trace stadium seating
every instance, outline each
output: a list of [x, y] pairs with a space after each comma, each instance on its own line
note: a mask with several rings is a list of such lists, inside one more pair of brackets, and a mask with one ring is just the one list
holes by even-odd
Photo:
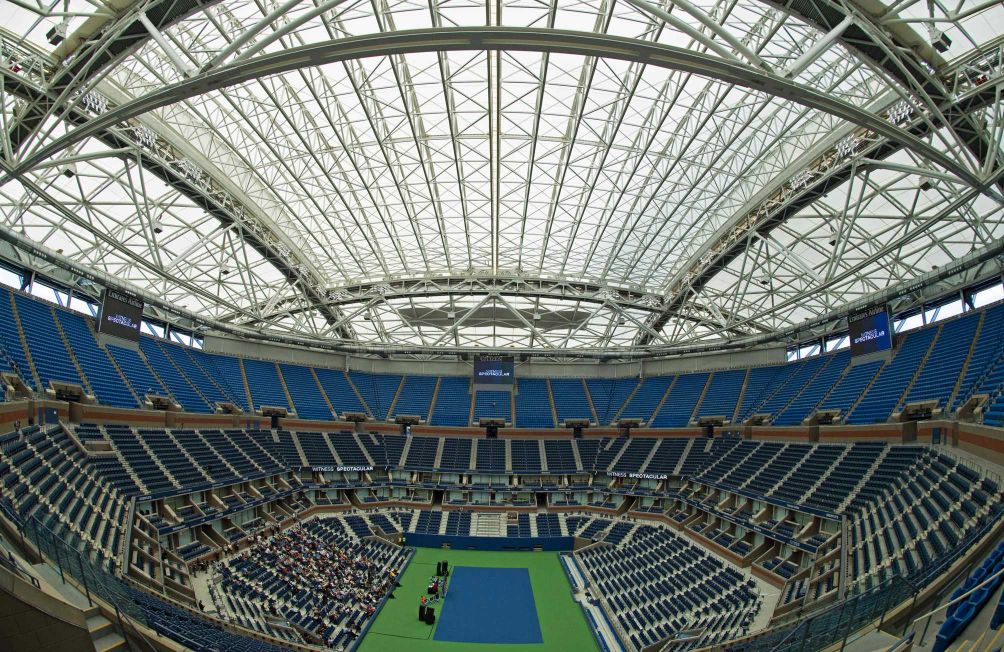
[[110, 356], [121, 370], [128, 383], [141, 400], [148, 395], [170, 396], [170, 394], [138, 351], [131, 349], [110, 344], [106, 347]]
[[1004, 392], [996, 392], [985, 413], [984, 422], [988, 425], [999, 427], [1004, 427]]
[[311, 369], [300, 365], [280, 364], [280, 371], [292, 401], [295, 412], [299, 418], [326, 420], [332, 418], [331, 410]]
[[646, 423], [650, 421], [655, 410], [661, 403], [667, 391], [674, 380], [675, 376], [657, 376], [642, 379], [629, 399], [620, 412], [620, 418], [638, 419]]
[[226, 650], [234, 652], [281, 652], [284, 648], [262, 641], [232, 633], [222, 629], [218, 625], [136, 589], [123, 587], [133, 603], [140, 608], [151, 627], [162, 636], [170, 637], [194, 650]]
[[959, 471], [969, 471], [952, 460], [929, 449], [920, 449], [894, 465], [900, 468], [880, 481], [884, 486], [855, 494], [850, 506], [855, 510], [851, 527], [852, 565], [854, 582], [868, 586], [884, 579], [889, 573], [910, 574], [917, 569], [936, 565], [937, 560], [967, 541], [987, 524], [997, 522], [1004, 510], [998, 488], [987, 480], [969, 478]]
[[340, 460], [342, 465], [353, 466], [368, 466], [372, 463], [360, 445], [354, 433], [345, 431], [339, 431], [327, 435], [330, 441], [332, 447], [337, 454]]
[[115, 559], [118, 555], [123, 537], [123, 522], [128, 503], [127, 497], [116, 485], [129, 487], [128, 481], [104, 482], [102, 472], [114, 472], [110, 467], [98, 468], [85, 463], [85, 457], [59, 428], [44, 428], [33, 427], [0, 436], [0, 481], [4, 490], [3, 501], [8, 513], [20, 523], [34, 517], [42, 521], [47, 528], [72, 546], [86, 545], [108, 560]]
[[[57, 318], [93, 393], [99, 402], [116, 407], [135, 408], [139, 406], [137, 399], [123, 381], [122, 377], [112, 365], [105, 350], [99, 347], [87, 322], [82, 316], [70, 312], [58, 311]], [[192, 401], [183, 406], [193, 411], [199, 411], [199, 402]], [[145, 338], [142, 344], [155, 346], [154, 340]], [[1, 302], [7, 297], [0, 297]]]
[[[23, 381], [30, 387], [37, 389], [46, 389], [37, 385], [21, 336], [22, 328], [20, 321], [13, 312], [14, 293], [10, 290], [4, 288], [0, 293], [0, 342], [3, 346], [3, 363], [12, 370], [16, 370]], [[33, 327], [30, 323], [29, 328]]]
[[812, 380], [827, 364], [830, 360], [830, 356], [821, 356], [808, 359], [789, 364], [793, 369], [784, 382], [759, 406], [755, 408], [754, 412], [769, 414], [776, 419], [784, 410], [805, 388]]
[[704, 398], [696, 410], [696, 417], [709, 416], [723, 416], [726, 422], [731, 422], [736, 411], [738, 399], [747, 375], [747, 369], [735, 369], [734, 370], [716, 371], [711, 377]]
[[[157, 348], [161, 349], [180, 372], [204, 395], [211, 405], [218, 403], [230, 403], [234, 405], [242, 405], [234, 395], [224, 384], [213, 378], [212, 374], [206, 370], [210, 368], [207, 361], [201, 353], [193, 349], [164, 341], [155, 341]], [[201, 362], [198, 358], [203, 358]]]
[[[939, 628], [933, 648], [933, 652], [944, 652], [958, 636], [974, 619], [981, 609], [993, 595], [1004, 579], [994, 576], [1004, 570], [1004, 542], [1001, 542], [991, 553], [966, 579], [964, 583], [951, 594], [949, 602], [962, 598], [961, 602], [951, 605], [945, 613], [945, 619]], [[993, 630], [1001, 625], [999, 621], [990, 625]], [[963, 598], [968, 592], [968, 596]]]
[[595, 422], [595, 418], [590, 407], [590, 400], [586, 393], [586, 387], [582, 379], [574, 378], [564, 378], [560, 379], [548, 379], [557, 417], [558, 425], [569, 419], [585, 419], [591, 422]]
[[336, 415], [340, 416], [347, 412], [368, 413], [354, 388], [349, 382], [344, 371], [317, 367], [315, 370], [323, 392], [327, 397]]
[[682, 460], [685, 452], [692, 442], [688, 439], [680, 438], [662, 439], [658, 440], [649, 462], [646, 466], [639, 470], [643, 472], [654, 474], [672, 474], [677, 473], [677, 468]]
[[249, 399], [245, 383], [240, 359], [222, 355], [207, 354], [193, 351], [191, 354], [214, 382], [219, 384], [230, 401], [245, 411], [250, 411]]
[[470, 382], [468, 378], [453, 376], [445, 376], [440, 378], [438, 390], [436, 394], [430, 421], [432, 425], [449, 426], [467, 426], [470, 422], [470, 411], [471, 395]]
[[20, 294], [14, 294], [18, 313], [23, 322], [31, 326], [24, 329], [24, 335], [32, 354], [32, 361], [43, 388], [48, 388], [51, 380], [84, 385], [67, 349], [58, 333], [51, 309], [45, 304], [28, 298]]
[[266, 361], [250, 359], [244, 359], [242, 363], [255, 410], [264, 406], [285, 408], [292, 411], [292, 407], [286, 397], [276, 363]]
[[700, 400], [708, 380], [708, 374], [703, 373], [681, 375], [671, 388], [662, 409], [655, 417], [651, 425], [655, 427], [683, 427], [689, 425], [693, 413]]
[[742, 422], [749, 418], [758, 411], [762, 404], [778, 390], [799, 367], [794, 364], [788, 364], [779, 366], [757, 367], [750, 369], [740, 403], [738, 414], [738, 421]]
[[977, 332], [970, 357], [959, 382], [959, 388], [952, 406], [953, 410], [975, 394], [989, 394], [999, 387], [998, 369], [1002, 367], [1002, 359], [1004, 359], [1004, 304], [997, 304], [986, 309], [983, 313], [982, 326]]
[[938, 407], [944, 408], [952, 393], [973, 342], [979, 315], [973, 314], [960, 317], [944, 322], [924, 366], [918, 370], [916, 379], [907, 394], [897, 407], [897, 412], [906, 404], [920, 401], [935, 400], [939, 403]]
[[308, 465], [314, 467], [332, 467], [338, 464], [334, 456], [334, 451], [327, 438], [323, 433], [302, 433], [290, 433], [290, 437], [299, 442], [300, 448], [304, 453]]
[[496, 439], [481, 439], [477, 441], [476, 462], [476, 470], [480, 472], [498, 474], [504, 474], [506, 470], [505, 458], [506, 440]]
[[444, 441], [439, 468], [445, 471], [466, 471], [471, 469], [471, 461], [472, 439], [448, 438]]
[[[214, 593], [217, 609], [222, 613], [234, 615], [250, 627], [273, 621], [262, 617], [267, 614], [284, 619], [291, 627], [280, 629], [270, 627], [268, 633], [302, 643], [299, 631], [308, 631], [331, 647], [347, 644], [353, 637], [351, 633], [372, 616], [379, 598], [394, 588], [387, 578], [388, 571], [400, 572], [410, 551], [371, 538], [368, 523], [358, 515], [311, 520], [294, 531], [255, 545], [250, 550], [228, 561], [222, 570], [221, 595]], [[321, 563], [310, 560], [299, 561], [283, 554], [283, 550], [298, 550], [309, 546], [315, 555], [324, 556]], [[324, 582], [303, 572], [293, 572], [301, 566], [314, 573], [332, 573]], [[331, 552], [336, 550], [348, 572], [332, 572], [339, 559]]]
[[372, 416], [379, 421], [385, 420], [388, 412], [396, 396], [401, 383], [401, 376], [384, 374], [370, 374], [354, 371], [348, 373], [349, 378], [368, 407]]
[[761, 604], [753, 583], [745, 580], [741, 574], [665, 528], [645, 525], [638, 527], [626, 546], [623, 539], [614, 544], [588, 548], [576, 554], [576, 558], [589, 575], [637, 650], [677, 636], [682, 630], [702, 628], [701, 645], [708, 645], [745, 634]]
[[[159, 377], [171, 396], [187, 411], [196, 412], [211, 412], [211, 406], [202, 396], [196, 386], [192, 384], [174, 364], [156, 341], [151, 338], [141, 338], [141, 349], [151, 368], [156, 370]], [[78, 361], [80, 356], [78, 350]], [[91, 384], [95, 385], [92, 379]]]
[[825, 410], [839, 410], [841, 416], [845, 416], [850, 410], [861, 395], [863, 388], [867, 388], [883, 365], [885, 361], [873, 360], [864, 363], [851, 366], [829, 393], [818, 408]]
[[[477, 506], [547, 509], [539, 513], [515, 512], [500, 521], [500, 533], [516, 537], [579, 537], [596, 543], [573, 557], [611, 619], [637, 648], [680, 637], [673, 649], [716, 644], [747, 632], [761, 603], [753, 587], [732, 569], [663, 526], [639, 525], [633, 517], [661, 516], [693, 538], [724, 549], [781, 587], [780, 605], [822, 603], [836, 596], [835, 565], [815, 566], [814, 551], [829, 550], [840, 541], [835, 523], [847, 518], [847, 581], [852, 592], [865, 592], [898, 577], [923, 578], [968, 549], [1004, 516], [1004, 493], [996, 481], [936, 447], [864, 440], [853, 443], [816, 443], [716, 437], [606, 436], [481, 439], [464, 436], [417, 436], [346, 430], [260, 430], [244, 427], [155, 427], [85, 423], [26, 428], [0, 437], [0, 514], [13, 524], [35, 523], [121, 574], [127, 569], [148, 584], [188, 588], [185, 568], [313, 506], [333, 510], [368, 509], [322, 520], [316, 535], [348, 550], [363, 551], [385, 569], [400, 568], [406, 552], [370, 538], [373, 531], [463, 536], [474, 534]], [[98, 343], [88, 318], [10, 291], [0, 309], [0, 367], [14, 369], [34, 388], [55, 380], [79, 383], [104, 405], [135, 408], [146, 393], [169, 396], [188, 412], [208, 413], [220, 402], [251, 410], [268, 404], [293, 409], [300, 417], [327, 420], [348, 411], [368, 413], [376, 422], [410, 413], [444, 426], [465, 426], [482, 417], [504, 418], [522, 427], [547, 428], [573, 417], [607, 424], [622, 418], [639, 418], [659, 427], [680, 427], [701, 416], [744, 419], [753, 414], [770, 414], [775, 425], [797, 424], [820, 410], [837, 410], [853, 424], [884, 422], [911, 402], [934, 401], [941, 407], [958, 406], [976, 394], [988, 396], [985, 424], [1004, 423], [1004, 332], [1001, 306], [954, 318], [899, 336], [890, 360], [854, 361], [846, 350], [781, 365], [621, 379], [518, 378], [514, 393], [479, 389], [473, 396], [470, 377], [402, 376], [323, 368], [213, 354], [143, 335], [138, 349]], [[305, 642], [304, 631], [340, 645], [352, 642], [350, 632], [369, 618], [369, 610], [349, 600], [343, 613], [317, 618], [315, 602], [301, 583], [277, 581], [271, 568], [240, 556], [227, 559], [232, 579], [217, 588], [218, 608], [237, 626], [277, 644]], [[137, 589], [121, 585], [154, 630], [198, 648], [274, 649]], [[947, 647], [986, 597], [981, 593], [947, 614], [936, 644]], [[143, 536], [127, 536], [130, 527], [143, 527], [164, 546], [159, 556]], [[422, 510], [372, 511], [386, 504], [411, 504]], [[375, 473], [335, 472], [338, 466], [375, 467]], [[128, 523], [132, 501], [138, 506], [135, 524]]]
[[512, 421], [511, 408], [511, 396], [509, 392], [493, 390], [479, 390], [476, 392], [473, 419], [476, 424], [480, 419], [489, 418], [501, 419], [508, 423]]
[[516, 413], [515, 426], [531, 428], [553, 428], [555, 425], [551, 410], [551, 402], [548, 389], [547, 379], [524, 378], [517, 381], [516, 405]]
[[540, 448], [538, 440], [513, 440], [510, 442], [511, 450], [511, 472], [519, 474], [541, 474], [541, 467]]
[[[472, 484], [457, 492], [447, 486], [443, 503], [486, 506], [490, 476], [585, 470], [684, 474], [681, 487], [652, 493], [657, 484], [620, 486], [647, 497], [632, 510], [666, 515], [694, 534], [744, 556], [752, 554], [752, 528], [808, 552], [826, 543], [838, 530], [806, 529], [806, 523], [772, 511], [772, 518], [714, 500], [705, 503], [706, 487], [718, 487], [760, 501], [758, 511], [781, 500], [800, 509], [848, 516], [848, 581], [863, 591], [895, 575], [925, 573], [959, 550], [965, 550], [1004, 514], [1004, 494], [996, 483], [933, 447], [872, 442], [821, 444], [717, 438], [472, 439], [468, 437], [377, 436], [368, 433], [139, 428], [81, 423], [68, 433], [60, 426], [32, 427], [0, 437], [0, 480], [3, 484], [2, 512], [21, 521], [35, 517], [76, 545], [94, 547], [106, 560], [119, 559], [130, 499], [169, 497], [156, 512], [145, 508], [143, 518], [165, 537], [183, 531], [169, 546], [180, 559], [192, 561], [219, 550], [220, 540], [192, 536], [206, 519], [231, 519], [215, 536], [236, 542], [263, 522], [235, 516], [282, 489], [287, 503], [280, 515], [316, 505], [346, 504], [332, 494], [310, 498], [295, 486], [285, 490], [287, 467], [353, 465], [398, 467], [406, 448], [403, 470], [475, 473]], [[760, 607], [755, 589], [732, 569], [663, 526], [643, 525], [616, 517], [549, 512], [512, 514], [503, 531], [513, 537], [576, 536], [599, 543], [575, 555], [598, 597], [635, 646], [647, 646], [687, 632], [700, 632], [687, 646], [711, 645], [743, 634]], [[366, 620], [350, 604], [341, 616], [317, 618], [315, 597], [293, 577], [278, 581], [272, 568], [239, 555], [228, 560], [231, 576], [216, 596], [219, 608], [239, 625], [277, 641], [297, 641], [302, 629], [344, 643], [351, 626]], [[370, 539], [371, 530], [463, 536], [473, 533], [474, 518], [468, 509], [404, 511], [346, 514], [306, 525], [319, 537], [350, 550], [367, 550], [367, 556], [390, 569], [403, 561], [401, 550]], [[751, 563], [786, 581], [782, 603], [816, 598], [836, 590], [832, 582], [806, 582], [810, 557], [775, 548]], [[621, 498], [610, 493], [611, 478], [600, 477], [595, 484], [554, 490], [547, 505], [572, 510], [591, 506], [615, 510]], [[164, 621], [214, 636], [209, 622], [191, 623], [192, 614], [156, 603], [149, 608]], [[389, 489], [367, 484], [355, 492], [359, 503], [387, 500]], [[500, 491], [491, 505], [516, 505], [514, 493]], [[273, 487], [266, 481], [248, 488], [249, 478], [282, 477]], [[131, 562], [152, 578], [141, 556]], [[89, 442], [95, 452], [85, 452], [74, 441]], [[708, 517], [695, 518], [697, 503]], [[328, 487], [351, 487], [344, 479]]]
[[567, 440], [560, 440], [546, 439], [544, 442], [545, 455], [548, 471], [554, 473], [572, 473], [578, 470], [573, 451], [571, 442]]
[[886, 421], [896, 407], [922, 362], [925, 358], [938, 331], [937, 327], [914, 331], [908, 334], [893, 358], [880, 372], [875, 382], [862, 398], [859, 404], [849, 415], [848, 423], [859, 424]]
[[630, 396], [637, 386], [639, 381], [634, 378], [610, 379], [599, 379], [589, 378], [586, 383], [596, 414], [601, 424], [609, 424], [618, 416], [621, 407]]
[[[604, 437], [599, 443], [592, 468], [594, 470], [603, 472], [609, 470], [615, 460], [620, 456], [622, 449], [627, 448], [629, 441], [624, 438], [616, 438]], [[633, 440], [629, 443], [634, 443]]]
[[439, 438], [429, 437], [420, 437], [416, 436], [411, 438], [408, 445], [407, 455], [405, 461], [405, 467], [417, 470], [431, 470], [435, 468], [436, 453], [440, 444]]
[[[0, 306], [0, 368], [15, 368], [28, 387], [47, 386], [50, 379], [80, 384], [101, 403], [118, 407], [137, 407], [148, 392], [171, 398], [189, 412], [211, 412], [217, 403], [231, 403], [246, 411], [265, 405], [283, 407], [306, 419], [331, 420], [347, 412], [363, 412], [379, 422], [401, 414], [413, 414], [438, 426], [466, 426], [483, 417], [503, 418], [519, 427], [552, 428], [568, 419], [587, 419], [606, 426], [621, 418], [640, 419], [657, 428], [685, 427], [699, 417], [721, 417], [728, 422], [766, 413], [776, 425], [798, 425], [819, 410], [840, 410], [839, 419], [852, 424], [883, 423], [909, 403], [934, 400], [941, 409], [954, 409], [976, 394], [989, 397], [983, 415], [989, 425], [1004, 423], [1004, 305], [996, 305], [899, 335], [891, 362], [852, 363], [846, 350], [780, 365], [633, 378], [517, 378], [513, 397], [506, 391], [481, 390], [473, 398], [469, 376], [405, 376], [304, 366], [204, 352], [143, 334], [139, 349], [97, 344], [88, 318], [8, 289]], [[61, 330], [65, 337], [51, 338], [41, 334]]]
[[778, 425], [799, 425], [814, 411], [816, 407], [833, 388], [837, 381], [844, 373], [850, 361], [850, 354], [846, 351], [841, 351], [827, 358], [825, 365], [812, 379], [804, 389], [787, 405], [781, 410], [773, 422]]
[[402, 414], [417, 416], [424, 420], [428, 420], [430, 406], [437, 383], [437, 378], [430, 376], [417, 376], [409, 375], [404, 377], [402, 387], [391, 417]]
[[612, 466], [611, 470], [616, 471], [627, 472], [636, 471], [643, 468], [645, 463], [658, 441], [651, 438], [632, 438], [627, 445], [617, 458], [616, 461], [612, 461]]

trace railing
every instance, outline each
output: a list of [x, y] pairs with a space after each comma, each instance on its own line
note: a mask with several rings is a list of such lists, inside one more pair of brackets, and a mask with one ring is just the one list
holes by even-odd
[[997, 522], [991, 521], [982, 528], [965, 537], [952, 551], [937, 564], [920, 569], [909, 577], [895, 576], [873, 587], [856, 593], [820, 611], [806, 615], [796, 623], [769, 630], [762, 635], [724, 647], [724, 649], [748, 652], [813, 652], [842, 641], [846, 643], [851, 636], [870, 623], [878, 620], [881, 627], [886, 614], [895, 607], [911, 599], [915, 599], [922, 588], [944, 573], [978, 541], [982, 539], [997, 526]]
[[909, 634], [903, 637], [912, 642], [916, 636], [918, 626], [921, 621], [926, 621], [920, 638], [919, 645], [923, 647], [928, 630], [935, 615], [947, 610], [951, 606], [958, 604], [969, 598], [975, 592], [985, 587], [992, 585], [1004, 575], [1004, 570], [1000, 570], [961, 595], [913, 619], [907, 627]]
[[[1004, 347], [1001, 346], [1004, 341], [1004, 331], [998, 335], [996, 346], [998, 350], [997, 355], [989, 362], [986, 365], [983, 371], [972, 381], [964, 395], [961, 392], [956, 398], [955, 406], [961, 406], [976, 394], [993, 371], [1004, 359]], [[991, 403], [992, 398], [988, 398], [987, 404]], [[950, 410], [953, 406], [948, 406]], [[995, 393], [992, 390], [990, 394]]]
[[34, 516], [23, 522], [5, 509], [11, 522], [17, 525], [22, 539], [32, 542], [48, 564], [56, 569], [65, 582], [67, 574], [82, 588], [89, 604], [95, 606], [94, 597], [98, 597], [115, 610], [115, 619], [120, 631], [125, 636], [128, 631], [130, 641], [139, 644], [140, 649], [155, 652], [159, 649], [152, 643], [139, 627], [148, 625], [145, 615], [129, 594], [122, 582], [113, 575], [111, 569], [105, 569], [97, 556], [87, 549], [87, 543], [82, 544], [83, 550], [73, 547], [49, 529]]
[[938, 446], [930, 445], [931, 449], [938, 454], [943, 454], [965, 468], [993, 481], [999, 485], [1001, 484], [1001, 475], [997, 471], [984, 466], [971, 456], [961, 454], [957, 448], [946, 446]]
[[976, 53], [966, 60], [953, 67], [946, 80], [946, 84], [952, 93], [957, 97], [994, 81], [1004, 73], [1004, 42], [984, 44], [983, 51]]
[[145, 615], [132, 598], [128, 590], [120, 580], [113, 575], [111, 570], [105, 568], [103, 562], [86, 550], [86, 543], [83, 551], [72, 546], [50, 530], [33, 515], [22, 525], [21, 532], [25, 538], [33, 543], [49, 564], [55, 567], [63, 580], [69, 574], [82, 588], [89, 602], [93, 603], [93, 597], [97, 596], [113, 607], [125, 617], [133, 619], [144, 625], [148, 624]]
[[[36, 576], [22, 566], [17, 558], [8, 550], [6, 556], [0, 554], [0, 566], [8, 570], [16, 577], [32, 584], [37, 589], [41, 588], [40, 584]], [[2, 537], [0, 537], [0, 543], [2, 543]], [[3, 548], [0, 548], [1, 553]]]

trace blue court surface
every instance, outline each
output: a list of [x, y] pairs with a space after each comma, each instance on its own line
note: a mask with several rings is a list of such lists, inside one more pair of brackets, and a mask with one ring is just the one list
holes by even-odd
[[448, 591], [434, 635], [434, 640], [473, 643], [531, 644], [543, 642], [528, 571], [524, 568], [485, 568], [460, 566], [453, 569], [449, 579]]

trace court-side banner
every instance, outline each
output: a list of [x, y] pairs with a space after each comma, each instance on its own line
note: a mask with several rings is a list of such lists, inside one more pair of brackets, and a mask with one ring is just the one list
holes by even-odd
[[632, 472], [634, 473], [612, 471], [608, 471], [607, 475], [611, 477], [639, 479], [664, 480], [669, 478], [669, 474], [656, 474]]

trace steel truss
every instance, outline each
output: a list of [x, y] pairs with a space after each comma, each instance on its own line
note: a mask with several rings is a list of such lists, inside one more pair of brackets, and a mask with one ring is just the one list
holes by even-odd
[[[504, 348], [552, 356], [567, 349], [629, 357], [776, 340], [800, 331], [837, 328], [850, 307], [881, 299], [929, 296], [907, 286], [934, 276], [930, 290], [992, 272], [1001, 235], [1001, 39], [948, 66], [893, 14], [866, 16], [850, 3], [817, 2], [780, 11], [735, 5], [679, 6], [703, 27], [695, 31], [661, 7], [639, 0], [626, 9], [597, 4], [591, 28], [568, 31], [555, 1], [530, 25], [507, 25], [501, 13], [479, 26], [457, 27], [450, 7], [430, 5], [430, 29], [399, 30], [404, 5], [392, 3], [371, 16], [361, 3], [330, 1], [309, 9], [296, 2], [254, 8], [243, 2], [208, 3], [191, 13], [130, 11], [77, 46], [113, 53], [92, 64], [58, 62], [11, 39], [4, 40], [3, 110], [5, 141], [0, 205], [11, 242], [19, 229], [56, 250], [63, 225], [87, 237], [73, 258], [115, 272], [130, 285], [156, 290], [165, 309], [185, 303], [202, 323], [247, 334], [289, 332], [311, 345], [433, 352]], [[116, 187], [131, 198], [134, 224], [112, 232], [106, 225], [128, 219], [100, 194]], [[68, 190], [61, 176], [69, 165], [95, 185]], [[549, 122], [558, 93], [567, 123]], [[485, 327], [489, 308], [503, 328]], [[355, 28], [372, 17], [376, 31]], [[150, 186], [162, 194], [149, 206]]]

